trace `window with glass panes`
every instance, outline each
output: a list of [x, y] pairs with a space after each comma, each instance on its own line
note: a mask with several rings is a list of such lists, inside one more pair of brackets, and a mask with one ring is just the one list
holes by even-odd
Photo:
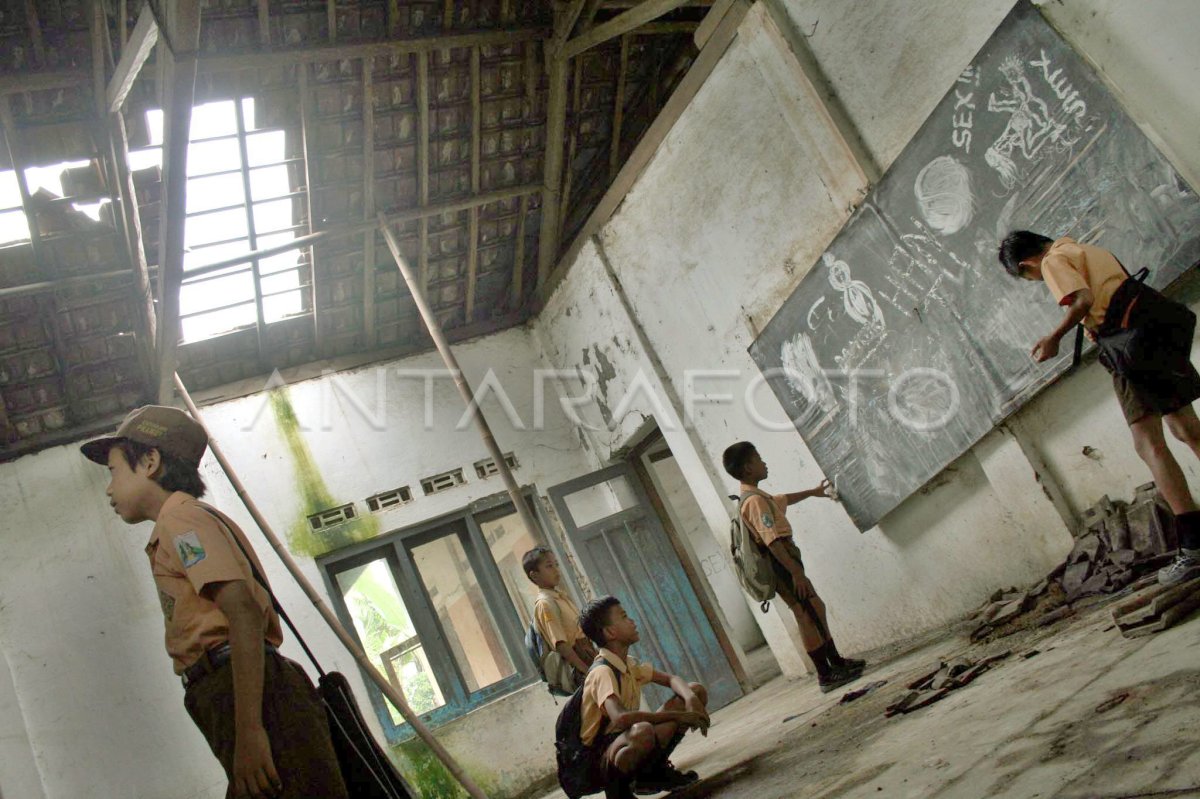
[[[521, 571], [521, 556], [532, 547], [545, 545], [541, 531], [528, 531], [511, 503], [498, 501], [387, 536], [320, 559], [342, 621], [354, 631], [371, 661], [403, 694], [413, 710], [434, 724], [460, 715], [490, 699], [526, 685], [538, 677], [522, 644], [537, 590]], [[367, 686], [390, 740], [401, 740], [411, 733], [400, 715], [370, 682]]]
[[[295, 239], [301, 230], [299, 211], [303, 204], [300, 157], [288, 157], [286, 131], [259, 126], [253, 97], [200, 104], [193, 108], [188, 146], [184, 271], [180, 301], [183, 342], [200, 340], [246, 326], [264, 325], [308, 311], [308, 270], [297, 250], [197, 275], [195, 270], [253, 251], [273, 247]], [[147, 113], [151, 147], [130, 153], [130, 165], [135, 170], [161, 164], [163, 114], [158, 109]]]

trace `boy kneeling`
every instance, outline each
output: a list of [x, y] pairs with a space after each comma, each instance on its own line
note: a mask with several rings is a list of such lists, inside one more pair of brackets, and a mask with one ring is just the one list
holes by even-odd
[[[685, 682], [681, 677], [660, 672], [647, 663], [641, 663], [628, 655], [629, 647], [640, 639], [637, 627], [616, 598], [609, 596], [590, 602], [579, 617], [582, 630], [601, 649], [583, 684], [581, 716], [581, 741], [590, 751], [598, 778], [609, 799], [626, 799], [634, 793], [655, 793], [683, 787], [699, 779], [695, 772], [678, 772], [668, 759], [688, 729], [698, 729], [706, 736], [710, 721], [706, 708], [707, 692], [701, 684]], [[639, 711], [642, 687], [651, 682], [670, 688], [676, 694], [656, 712]]]

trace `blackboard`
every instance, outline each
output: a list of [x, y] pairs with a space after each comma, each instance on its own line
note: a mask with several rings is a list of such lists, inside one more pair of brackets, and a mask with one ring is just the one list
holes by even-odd
[[1151, 267], [1151, 284], [1163, 288], [1200, 259], [1200, 203], [1196, 194], [1121, 108], [1092, 69], [1050, 28], [1037, 9], [1024, 0], [1018, 3], [750, 348], [751, 355], [860, 530], [868, 529], [1070, 366], [1071, 338], [1065, 339], [1058, 358], [1040, 366], [1028, 354], [1035, 341], [1053, 329], [1063, 315], [1043, 284], [1009, 278], [996, 259], [997, 244], [1010, 229], [1031, 229], [1054, 238], [1067, 236], [1113, 250], [1129, 269]]

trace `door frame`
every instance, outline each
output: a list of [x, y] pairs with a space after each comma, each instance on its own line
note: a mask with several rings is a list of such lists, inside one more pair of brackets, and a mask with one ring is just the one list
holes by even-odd
[[747, 696], [754, 688], [745, 668], [740, 650], [731, 637], [726, 620], [711, 595], [712, 588], [698, 568], [691, 551], [672, 522], [665, 503], [654, 484], [653, 479], [642, 462], [642, 456], [662, 443], [671, 457], [675, 457], [661, 431], [655, 429], [629, 452], [627, 460], [642, 487], [654, 513], [659, 518], [666, 535], [682, 566], [703, 611], [711, 626], [736, 678]]

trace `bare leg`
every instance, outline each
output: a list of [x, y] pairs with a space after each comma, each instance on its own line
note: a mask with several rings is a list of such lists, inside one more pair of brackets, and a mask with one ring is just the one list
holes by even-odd
[[798, 625], [802, 643], [806, 651], [811, 652], [818, 649], [824, 645], [826, 640], [820, 629], [826, 629], [823, 625], [819, 627], [802, 602], [789, 605]]
[[[1158, 488], [1173, 512], [1177, 516], [1197, 510], [1197, 505], [1191, 494], [1179, 463], [1167, 447], [1163, 429], [1163, 416], [1149, 415], [1130, 425], [1136, 451], [1150, 469]], [[1193, 411], [1187, 419], [1182, 410], [1171, 415], [1177, 418], [1176, 424], [1182, 429], [1196, 419]]]
[[655, 747], [655, 729], [650, 723], [640, 722], [633, 726], [610, 745], [616, 748], [616, 752], [610, 758], [617, 770], [626, 775], [634, 773], [637, 769], [651, 754]]
[[1200, 420], [1192, 406], [1188, 406], [1163, 417], [1167, 427], [1175, 438], [1189, 447], [1196, 456], [1200, 459]]

